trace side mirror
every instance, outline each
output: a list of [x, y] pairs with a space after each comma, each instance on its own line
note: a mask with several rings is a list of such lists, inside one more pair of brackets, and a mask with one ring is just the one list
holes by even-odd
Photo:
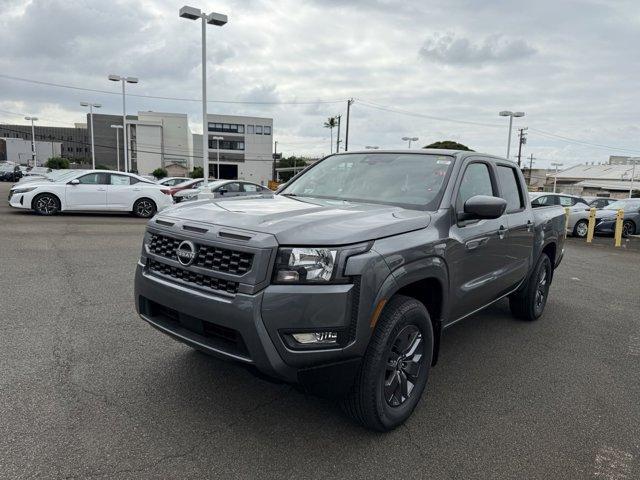
[[221, 196], [226, 194], [227, 192], [227, 190], [222, 188], [218, 190], [218, 192]]
[[69, 185], [76, 185], [80, 184], [80, 183], [79, 179], [75, 178], [77, 179], [73, 179], [67, 183], [71, 184]]
[[504, 199], [497, 197], [481, 195], [476, 195], [467, 200], [464, 205], [464, 212], [460, 220], [489, 219], [493, 219], [498, 218], [503, 215], [507, 207], [507, 203]]

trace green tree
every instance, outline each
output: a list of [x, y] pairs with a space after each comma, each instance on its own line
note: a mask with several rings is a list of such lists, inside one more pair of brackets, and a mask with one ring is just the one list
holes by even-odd
[[455, 141], [446, 140], [444, 141], [435, 142], [422, 148], [441, 149], [461, 150], [466, 151], [475, 151], [468, 147]]
[[324, 126], [325, 128], [329, 128], [331, 133], [331, 144], [330, 153], [333, 153], [333, 128], [337, 127], [337, 121], [336, 117], [329, 117], [325, 123], [324, 121]]
[[203, 178], [204, 176], [204, 172], [203, 167], [195, 166], [192, 172], [189, 173], [190, 178], [196, 179], [197, 178]]
[[59, 157], [53, 157], [48, 159], [45, 165], [47, 168], [56, 169], [68, 169], [70, 164], [69, 160], [65, 158]]
[[102, 164], [98, 164], [97, 166], [96, 164], [96, 169], [101, 170], [110, 170], [112, 169], [108, 166]]
[[167, 171], [165, 168], [156, 168], [152, 173], [153, 176], [158, 180], [160, 180], [168, 176], [168, 172]]
[[[301, 157], [291, 156], [289, 157], [285, 157], [277, 162], [277, 168], [289, 168], [294, 167], [298, 168], [307, 166], [306, 159]], [[294, 171], [289, 171], [285, 172], [280, 172], [279, 175], [280, 179], [285, 182], [291, 179], [294, 175]]]

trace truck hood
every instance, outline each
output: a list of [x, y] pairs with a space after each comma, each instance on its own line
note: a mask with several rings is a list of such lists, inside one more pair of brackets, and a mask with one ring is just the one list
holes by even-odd
[[330, 200], [308, 199], [302, 200], [276, 195], [268, 198], [209, 200], [187, 202], [161, 212], [157, 217], [165, 220], [176, 219], [271, 234], [283, 245], [342, 245], [377, 239], [427, 227], [430, 221], [430, 215], [423, 211], [411, 210], [392, 206], [356, 203]]

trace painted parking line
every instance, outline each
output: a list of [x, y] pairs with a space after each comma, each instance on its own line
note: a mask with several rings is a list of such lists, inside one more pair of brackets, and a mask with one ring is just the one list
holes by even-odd
[[634, 335], [630, 337], [629, 349], [628, 350], [629, 355], [636, 356], [640, 356], [640, 335]]

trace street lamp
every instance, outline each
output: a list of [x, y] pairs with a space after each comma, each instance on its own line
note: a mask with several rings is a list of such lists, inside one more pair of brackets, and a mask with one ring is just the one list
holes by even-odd
[[[224, 140], [224, 138], [220, 136], [213, 136], [209, 138], [216, 141], [216, 168], [217, 172], [216, 175], [216, 179], [220, 179], [220, 168], [219, 159], [220, 141]], [[208, 168], [207, 170], [207, 175], [208, 173]]]
[[414, 141], [418, 141], [419, 138], [417, 137], [402, 137], [403, 142], [404, 141], [408, 141], [408, 147], [410, 150], [411, 146], [411, 142]]
[[564, 165], [561, 163], [554, 162], [550, 164], [552, 165], [550, 166], [555, 166], [554, 185], [553, 189], [553, 193], [556, 193], [556, 185], [557, 181], [558, 167]]
[[509, 159], [510, 153], [510, 147], [512, 131], [512, 125], [514, 117], [521, 117], [525, 116], [525, 112], [500, 111], [499, 114], [501, 116], [509, 116], [509, 127], [508, 140], [507, 147], [506, 158]]
[[117, 165], [117, 171], [120, 171], [120, 165], [119, 144], [119, 130], [125, 128], [121, 125], [113, 125], [109, 126], [113, 129], [116, 129], [115, 134], [116, 132], [116, 145]]
[[31, 121], [32, 139], [32, 159], [33, 167], [37, 166], [36, 154], [35, 139], [35, 131], [34, 122], [38, 120], [38, 118], [33, 116], [24, 116], [25, 120], [30, 121]]
[[93, 114], [93, 108], [101, 108], [101, 104], [84, 102], [81, 102], [80, 105], [84, 107], [89, 107], [90, 117], [91, 141], [92, 166], [92, 169], [96, 169], [95, 158], [94, 131]]
[[179, 10], [179, 16], [191, 20], [197, 20], [199, 17], [202, 21], [202, 100], [203, 122], [203, 170], [204, 182], [205, 188], [208, 184], [209, 167], [208, 158], [208, 130], [207, 107], [206, 82], [206, 23], [217, 26], [224, 26], [227, 22], [227, 15], [216, 13], [207, 14], [196, 7], [184, 6]]
[[639, 159], [637, 158], [632, 158], [631, 157], [630, 162], [632, 162], [633, 168], [632, 166], [631, 182], [629, 192], [629, 198], [632, 198], [634, 183], [635, 174], [636, 168], [636, 163], [637, 163]]
[[123, 136], [124, 158], [124, 171], [126, 172], [130, 170], [130, 166], [128, 160], [128, 144], [127, 140], [126, 117], [126, 103], [125, 84], [128, 83], [137, 84], [139, 81], [137, 77], [129, 77], [116, 75], [111, 75], [107, 76], [110, 81], [118, 82], [118, 81], [122, 83], [122, 94], [123, 116]]

